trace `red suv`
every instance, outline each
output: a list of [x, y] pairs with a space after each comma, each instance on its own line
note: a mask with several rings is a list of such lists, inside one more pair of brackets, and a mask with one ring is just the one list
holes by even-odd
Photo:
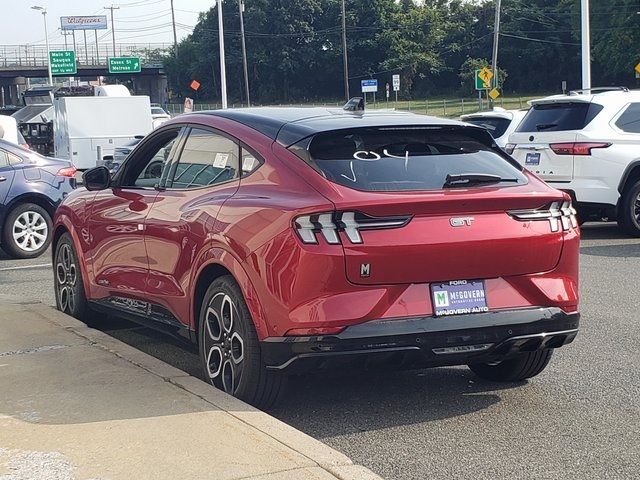
[[256, 405], [269, 406], [276, 400], [289, 373], [378, 362], [406, 367], [468, 365], [480, 377], [501, 381], [518, 381], [542, 372], [554, 349], [572, 341], [577, 333], [579, 232], [569, 196], [546, 185], [498, 148], [484, 129], [453, 121], [406, 113], [293, 108], [256, 108], [186, 114], [168, 122], [141, 141], [113, 178], [103, 166], [84, 173], [84, 187], [68, 196], [56, 214], [53, 259], [57, 308], [80, 319], [94, 320], [112, 312], [197, 342], [205, 378], [218, 388]]

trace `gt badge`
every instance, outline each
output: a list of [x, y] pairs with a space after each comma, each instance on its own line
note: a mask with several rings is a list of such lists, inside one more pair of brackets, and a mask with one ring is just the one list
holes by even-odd
[[453, 217], [455, 218], [450, 218], [450, 225], [453, 227], [471, 226], [473, 221], [474, 221], [474, 217]]

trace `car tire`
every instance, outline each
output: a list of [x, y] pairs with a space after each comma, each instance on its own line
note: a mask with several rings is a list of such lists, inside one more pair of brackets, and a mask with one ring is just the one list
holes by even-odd
[[637, 182], [625, 189], [621, 199], [618, 223], [622, 230], [629, 235], [636, 237], [640, 237], [640, 179]]
[[25, 259], [38, 257], [47, 250], [51, 242], [52, 222], [50, 215], [44, 208], [38, 205], [30, 203], [24, 203], [18, 205], [11, 210], [7, 216], [3, 229], [2, 248], [13, 258]]
[[57, 309], [62, 312], [89, 324], [93, 320], [94, 314], [89, 307], [85, 293], [80, 264], [70, 234], [64, 233], [55, 245], [54, 262], [54, 286]]
[[231, 276], [222, 276], [213, 281], [204, 295], [199, 317], [199, 325], [198, 340], [200, 357], [205, 380], [217, 388], [259, 408], [270, 408], [277, 402], [284, 390], [287, 378], [279, 372], [268, 371], [262, 359], [260, 345], [251, 316], [239, 286]]
[[478, 376], [484, 379], [499, 382], [516, 382], [531, 378], [542, 372], [548, 364], [552, 356], [553, 349], [542, 349], [535, 351], [518, 354], [516, 357], [507, 359], [497, 363], [477, 363], [468, 365], [471, 370]]

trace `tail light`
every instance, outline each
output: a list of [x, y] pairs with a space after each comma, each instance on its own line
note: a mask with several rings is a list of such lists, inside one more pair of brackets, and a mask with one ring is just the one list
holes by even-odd
[[577, 228], [578, 224], [576, 216], [576, 211], [569, 200], [557, 201], [543, 207], [537, 209], [517, 210], [507, 212], [512, 217], [521, 221], [549, 221], [552, 232], [558, 232], [561, 226], [563, 231], [567, 231], [571, 228]]
[[66, 167], [61, 169], [57, 172], [58, 177], [59, 176], [67, 177], [71, 178], [75, 177], [77, 170], [75, 167]]
[[515, 150], [516, 144], [509, 143], [505, 145], [505, 152], [510, 155], [513, 154], [514, 150]]
[[591, 155], [591, 149], [610, 147], [611, 143], [597, 142], [571, 142], [569, 143], [556, 143], [550, 144], [550, 147], [555, 154], [560, 155], [571, 155], [586, 156]]
[[352, 244], [359, 244], [363, 243], [360, 232], [364, 230], [372, 230], [398, 228], [405, 226], [411, 219], [410, 215], [404, 216], [374, 217], [358, 212], [349, 211], [345, 212], [330, 212], [299, 216], [294, 221], [294, 227], [302, 242], [306, 244], [318, 244], [317, 234], [321, 234], [325, 241], [330, 244], [341, 244], [339, 232], [343, 232]]

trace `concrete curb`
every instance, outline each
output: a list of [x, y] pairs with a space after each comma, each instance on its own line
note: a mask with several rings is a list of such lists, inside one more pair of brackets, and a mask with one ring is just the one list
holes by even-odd
[[29, 310], [43, 319], [69, 331], [97, 346], [200, 398], [249, 426], [265, 434], [287, 447], [299, 453], [338, 479], [343, 480], [383, 480], [379, 476], [362, 466], [354, 464], [348, 457], [306, 434], [255, 408], [164, 362], [132, 347], [100, 331], [89, 327], [82, 322], [41, 303], [25, 302], [21, 298], [0, 295], [0, 304], [28, 305]]

